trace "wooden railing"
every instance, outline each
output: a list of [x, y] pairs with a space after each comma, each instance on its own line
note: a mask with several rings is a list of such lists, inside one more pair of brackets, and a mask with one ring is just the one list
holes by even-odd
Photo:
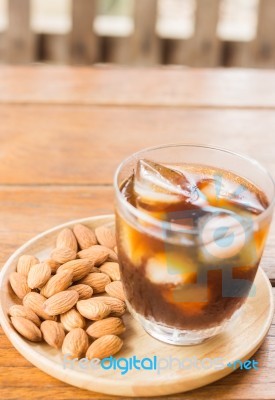
[[71, 30], [66, 33], [37, 33], [31, 26], [31, 0], [8, 0], [8, 11], [9, 23], [7, 29], [0, 33], [0, 63], [21, 64], [32, 62], [48, 62], [72, 64], [91, 64], [105, 62], [139, 65], [170, 64], [176, 64], [199, 67], [230, 66], [259, 67], [275, 67], [275, 0], [259, 0], [257, 15], [257, 25], [255, 36], [252, 40], [226, 40], [216, 34], [220, 16], [220, 8], [222, 0], [196, 0], [195, 22], [193, 36], [186, 38], [162, 38], [157, 33], [156, 27], [158, 16], [158, 0], [135, 0], [133, 16], [133, 30], [125, 36], [100, 33], [92, 27], [97, 17], [97, 0], [72, 0], [71, 15]]

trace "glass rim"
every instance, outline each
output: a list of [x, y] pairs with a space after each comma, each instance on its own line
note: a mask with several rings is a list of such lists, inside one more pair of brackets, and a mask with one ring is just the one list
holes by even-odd
[[[124, 166], [133, 159], [140, 160], [137, 157], [144, 153], [172, 147], [185, 147], [202, 148], [212, 150], [229, 154], [233, 156], [236, 156], [252, 164], [263, 172], [271, 181], [273, 190], [272, 198], [267, 208], [253, 219], [253, 221], [257, 222], [265, 217], [273, 209], [275, 202], [275, 182], [269, 171], [258, 161], [246, 155], [216, 146], [202, 144], [182, 143], [170, 143], [156, 146], [148, 147], [133, 153], [122, 161], [118, 166], [115, 172], [113, 182], [116, 196], [127, 210], [136, 217], [157, 227], [168, 231], [172, 229], [171, 223], [167, 221], [161, 221], [141, 211], [136, 208], [126, 200], [121, 191], [118, 184], [118, 177]], [[182, 229], [180, 233], [194, 234], [198, 234], [198, 229]]]

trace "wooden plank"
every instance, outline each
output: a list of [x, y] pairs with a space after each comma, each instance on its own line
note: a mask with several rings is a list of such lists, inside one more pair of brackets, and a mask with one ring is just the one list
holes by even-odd
[[89, 64], [93, 63], [97, 60], [98, 54], [98, 47], [97, 38], [93, 30], [93, 25], [94, 19], [96, 15], [96, 0], [72, 0], [72, 31], [69, 38], [70, 42], [70, 46], [71, 60], [72, 64]]
[[31, 4], [30, 0], [9, 0], [8, 4], [9, 6], [9, 27], [7, 33], [7, 61], [12, 64], [22, 64], [34, 61], [35, 59], [35, 38], [33, 32], [31, 31], [30, 20]]
[[111, 184], [115, 168], [123, 158], [142, 148], [172, 142], [214, 143], [216, 145], [247, 154], [259, 160], [275, 175], [275, 161], [274, 157], [275, 137], [273, 133], [275, 128], [275, 115], [273, 111], [184, 109], [148, 108], [140, 108], [73, 106], [22, 106], [18, 105], [8, 106], [0, 105], [0, 119], [6, 123], [0, 126], [1, 153], [0, 174], [0, 184], [63, 184]]
[[111, 63], [115, 63], [119, 64], [128, 65], [131, 63], [131, 55], [129, 50], [131, 46], [131, 37], [125, 36], [126, 37], [113, 36], [113, 37], [110, 36], [106, 37], [101, 37], [99, 40], [103, 49], [103, 53], [101, 56], [102, 62]]
[[275, 66], [275, 44], [274, 40], [275, 32], [275, 2], [272, 0], [260, 0], [258, 15], [258, 24], [257, 37], [254, 43], [254, 55], [255, 59], [254, 66], [259, 68], [271, 68]]
[[63, 64], [69, 63], [70, 59], [70, 50], [68, 44], [68, 39], [67, 35], [63, 34], [40, 34], [38, 37], [39, 42], [40, 60], [58, 64]]
[[220, 0], [207, 0], [201, 1], [197, 0], [197, 4], [195, 26], [195, 32], [193, 38], [190, 39], [191, 47], [192, 48], [188, 65], [198, 67], [211, 67], [220, 65], [220, 43], [216, 31], [219, 15], [219, 10]]
[[7, 53], [8, 49], [7, 46], [8, 42], [7, 37], [7, 32], [5, 31], [1, 31], [0, 34], [0, 64], [1, 64], [6, 61], [7, 61]]
[[171, 68], [134, 69], [100, 67], [91, 69], [82, 67], [75, 69], [71, 67], [18, 67], [14, 68], [2, 66], [0, 70], [0, 102], [19, 103], [85, 104], [127, 106], [165, 106], [169, 107], [182, 106], [186, 107], [245, 108], [275, 108], [275, 71], [239, 70], [220, 69], [214, 70]]
[[218, 38], [216, 31], [219, 17], [219, 12], [220, 0], [210, 0], [202, 1], [196, 0], [195, 29], [193, 36], [188, 39], [167, 40], [168, 53], [167, 63], [180, 64], [187, 66], [200, 67], [211, 67], [221, 65], [223, 56], [222, 52], [223, 48], [221, 42]]
[[[57, 400], [68, 400], [73, 398], [82, 399], [111, 399], [113, 397], [83, 390], [72, 387], [49, 376], [40, 371], [25, 360], [22, 357], [11, 345], [0, 329], [1, 354], [0, 367], [0, 380], [1, 394], [5, 400], [15, 399], [26, 400], [30, 398], [34, 398], [40, 400], [51, 397]], [[221, 380], [205, 387], [184, 394], [180, 394], [167, 397], [172, 400], [183, 399], [206, 400], [210, 398], [214, 400], [263, 400], [274, 399], [275, 385], [273, 381], [273, 371], [275, 367], [275, 350], [274, 346], [275, 332], [275, 319], [263, 345], [253, 357], [259, 364], [259, 369], [250, 371], [238, 370]], [[120, 395], [117, 399], [123, 399]], [[273, 291], [275, 297], [275, 289]]]
[[[45, 382], [41, 388], [35, 387], [34, 385], [17, 387], [5, 385], [1, 390], [1, 394], [5, 400], [16, 400], [14, 399], [27, 400], [32, 399], [39, 400], [43, 400], [47, 399], [52, 398], [56, 400], [70, 400], [75, 399], [80, 400], [87, 399], [91, 400], [96, 399], [94, 400], [112, 399], [112, 397], [105, 395], [99, 394], [95, 392], [89, 392], [83, 389], [74, 388], [74, 387], [64, 384], [64, 386], [58, 385], [57, 381], [53, 378], [51, 378], [33, 367], [26, 370], [26, 368], [19, 369], [18, 372], [23, 375], [28, 371], [28, 378], [33, 380], [42, 381], [40, 376], [45, 375]], [[13, 372], [14, 374], [14, 369], [10, 368], [8, 372], [11, 376]], [[116, 397], [116, 400], [122, 399], [122, 398]], [[43, 390], [40, 389], [43, 387]]]
[[158, 0], [139, 0], [135, 1], [134, 18], [134, 22], [135, 26], [133, 35], [132, 36], [132, 59], [134, 64], [139, 65], [153, 65], [159, 63], [161, 55], [160, 52], [160, 44], [159, 39], [156, 34], [157, 6]]
[[113, 191], [112, 187], [94, 187], [92, 188], [87, 186], [63, 187], [52, 186], [36, 187], [26, 186], [28, 187], [1, 187], [0, 194], [1, 207], [0, 212], [1, 227], [0, 228], [0, 240], [2, 244], [2, 250], [0, 256], [0, 267], [14, 251], [25, 242], [37, 234], [52, 227], [70, 220], [96, 215], [113, 213]]
[[221, 50], [222, 58], [221, 62], [223, 66], [230, 67], [242, 67], [247, 68], [253, 65], [253, 50], [252, 48], [253, 42], [235, 41], [225, 41], [221, 43]]
[[189, 66], [190, 59], [193, 51], [192, 46], [192, 39], [163, 39], [163, 50], [164, 56], [163, 54], [165, 64], [180, 65], [187, 67]]

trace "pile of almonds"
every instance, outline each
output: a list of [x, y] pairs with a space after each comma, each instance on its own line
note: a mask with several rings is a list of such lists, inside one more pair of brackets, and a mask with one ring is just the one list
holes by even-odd
[[118, 336], [125, 331], [125, 326], [121, 317], [126, 311], [125, 299], [121, 282], [117, 254], [115, 233], [113, 227], [106, 225], [96, 227], [95, 232], [81, 224], [77, 224], [71, 229], [65, 228], [58, 235], [56, 242], [56, 247], [51, 254], [51, 258], [41, 262], [35, 257], [31, 255], [23, 255], [18, 259], [17, 270], [10, 275], [10, 284], [17, 297], [22, 300], [23, 305], [12, 305], [9, 310], [12, 326], [25, 338], [34, 342], [44, 341], [54, 348], [61, 348], [63, 354], [69, 354], [71, 358], [81, 358], [84, 354], [89, 359], [96, 358], [100, 359], [114, 355], [121, 349], [123, 342]]

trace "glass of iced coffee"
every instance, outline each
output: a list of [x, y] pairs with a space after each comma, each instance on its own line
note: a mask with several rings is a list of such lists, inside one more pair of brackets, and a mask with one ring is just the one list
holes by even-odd
[[196, 344], [224, 331], [229, 322], [241, 313], [241, 309], [248, 296], [254, 296], [257, 289], [253, 283], [260, 261], [268, 232], [274, 206], [274, 183], [269, 173], [254, 160], [225, 150], [200, 145], [168, 145], [162, 147], [147, 149], [131, 156], [120, 165], [115, 176], [116, 204], [116, 219], [118, 250], [122, 279], [130, 311], [140, 322], [145, 330], [154, 337], [168, 343], [182, 345]]

